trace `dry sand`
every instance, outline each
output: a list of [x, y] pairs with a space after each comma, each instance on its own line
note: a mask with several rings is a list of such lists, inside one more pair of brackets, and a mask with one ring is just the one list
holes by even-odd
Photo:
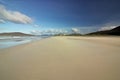
[[11, 48], [5, 49], [0, 50], [0, 80], [120, 80], [120, 37], [51, 37], [53, 38], [49, 38], [34, 42], [17, 46]]

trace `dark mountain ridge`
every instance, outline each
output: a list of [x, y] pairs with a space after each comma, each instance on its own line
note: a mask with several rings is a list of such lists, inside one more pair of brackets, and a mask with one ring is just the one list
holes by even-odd
[[87, 34], [88, 35], [115, 35], [120, 36], [120, 26], [119, 26], [115, 28], [110, 30], [100, 31], [95, 32]]
[[35, 35], [29, 34], [18, 32], [10, 32], [8, 33], [0, 33], [0, 36], [33, 36]]

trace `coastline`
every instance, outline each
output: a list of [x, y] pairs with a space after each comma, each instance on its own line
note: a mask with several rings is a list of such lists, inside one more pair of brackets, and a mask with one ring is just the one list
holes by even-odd
[[16, 38], [8, 37], [5, 38], [3, 36], [0, 40], [0, 50], [3, 49], [5, 49], [17, 46], [24, 44], [30, 43], [41, 40], [42, 39], [49, 38], [51, 36], [47, 37], [49, 36], [38, 36], [40, 37], [36, 36], [31, 36], [33, 37], [16, 37], [18, 38], [14, 37]]
[[120, 62], [119, 64], [120, 58], [120, 37], [79, 37], [61, 36], [59, 37], [52, 37], [36, 41], [29, 43], [23, 44], [16, 46], [0, 50], [0, 80], [119, 80], [120, 78], [119, 73], [120, 75]]

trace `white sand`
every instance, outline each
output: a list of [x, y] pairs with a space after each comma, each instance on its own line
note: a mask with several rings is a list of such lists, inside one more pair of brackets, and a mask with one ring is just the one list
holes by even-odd
[[120, 80], [120, 37], [52, 37], [54, 38], [50, 38], [30, 43], [21, 45], [6, 49], [0, 50], [0, 80]]

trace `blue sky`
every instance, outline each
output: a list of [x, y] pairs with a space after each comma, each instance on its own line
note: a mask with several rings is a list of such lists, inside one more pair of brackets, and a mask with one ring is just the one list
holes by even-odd
[[[94, 31], [100, 29], [104, 27], [108, 27], [120, 25], [120, 8], [119, 3], [120, 5], [120, 0], [0, 0], [1, 7], [5, 6], [3, 7], [5, 8], [1, 8], [0, 15], [0, 32], [20, 32], [31, 33], [31, 31], [37, 32], [39, 31], [43, 31], [51, 29], [57, 29], [66, 30], [70, 31], [73, 27], [81, 31], [79, 32], [89, 32]], [[10, 14], [8, 16], [6, 13]], [[6, 10], [6, 12], [3, 11]], [[17, 12], [19, 13], [14, 13]], [[6, 14], [6, 15], [2, 15], [5, 14]], [[21, 21], [22, 20], [24, 21]]]

